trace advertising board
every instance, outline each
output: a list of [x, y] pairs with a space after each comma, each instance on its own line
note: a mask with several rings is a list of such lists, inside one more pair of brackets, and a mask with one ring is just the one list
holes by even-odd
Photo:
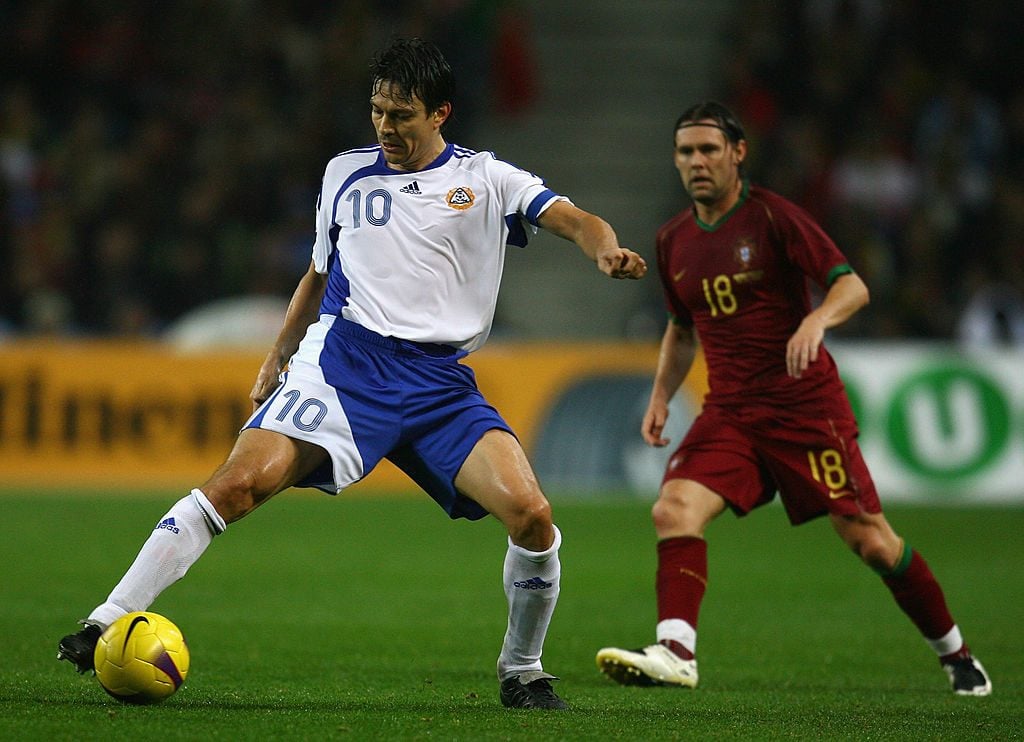
[[[185, 353], [156, 344], [13, 342], [0, 347], [0, 475], [5, 486], [113, 488], [193, 487], [202, 482], [223, 460], [252, 408], [247, 396], [262, 357], [251, 352]], [[838, 362], [861, 428], [860, 442], [884, 501], [961, 502], [1024, 502], [1024, 351], [973, 351], [968, 355], [949, 345], [844, 343], [829, 345]], [[573, 344], [493, 342], [469, 358], [482, 391], [517, 432], [548, 492], [584, 497], [613, 495], [654, 498], [670, 448], [650, 449], [638, 436], [659, 348], [654, 344], [585, 343]], [[672, 406], [667, 435], [677, 443], [699, 409], [707, 378], [700, 358]], [[365, 491], [414, 489], [412, 482], [387, 462], [354, 487]]]

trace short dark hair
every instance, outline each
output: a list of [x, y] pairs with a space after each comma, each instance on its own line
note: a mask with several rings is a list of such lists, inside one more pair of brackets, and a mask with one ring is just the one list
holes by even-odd
[[673, 132], [673, 137], [680, 128], [702, 121], [712, 120], [731, 143], [735, 144], [746, 138], [743, 127], [733, 112], [724, 105], [715, 101], [703, 101], [692, 106], [688, 109], [677, 119]]
[[451, 67], [438, 47], [434, 44], [419, 38], [396, 38], [375, 54], [370, 65], [372, 77], [372, 90], [375, 95], [385, 81], [391, 85], [392, 92], [405, 102], [411, 102], [415, 96], [422, 100], [428, 113], [438, 110], [444, 103], [453, 102], [455, 91], [454, 76]]

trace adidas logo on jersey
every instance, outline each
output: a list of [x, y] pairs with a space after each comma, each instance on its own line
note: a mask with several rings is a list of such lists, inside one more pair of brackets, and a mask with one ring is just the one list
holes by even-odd
[[159, 530], [164, 529], [176, 534], [180, 533], [180, 528], [176, 526], [174, 517], [170, 517], [165, 519], [158, 524], [154, 530]]
[[528, 580], [514, 582], [515, 587], [531, 590], [538, 590], [549, 589], [553, 587], [553, 583], [542, 580], [540, 577], [534, 577]]
[[406, 193], [416, 195], [420, 195], [421, 191], [418, 185], [418, 182], [414, 180], [414, 181], [398, 190], [402, 193]]

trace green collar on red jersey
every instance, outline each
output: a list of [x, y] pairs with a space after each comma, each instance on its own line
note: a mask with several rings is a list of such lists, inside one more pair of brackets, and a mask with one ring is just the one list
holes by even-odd
[[740, 208], [745, 202], [749, 195], [750, 184], [748, 180], [742, 180], [741, 193], [735, 205], [712, 224], [708, 224], [702, 221], [697, 214], [696, 208], [694, 206], [694, 216], [697, 226], [705, 231], [710, 232], [714, 231], [728, 220], [734, 212]]

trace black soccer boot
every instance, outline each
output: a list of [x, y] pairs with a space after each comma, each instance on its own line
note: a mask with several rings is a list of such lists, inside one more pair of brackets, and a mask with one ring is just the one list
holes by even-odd
[[500, 696], [502, 704], [509, 708], [540, 709], [563, 710], [569, 708], [567, 704], [555, 693], [549, 681], [559, 679], [541, 671], [530, 671], [511, 677], [501, 682], [500, 689]]
[[59, 641], [57, 659], [71, 662], [80, 674], [94, 670], [94, 653], [98, 640], [102, 633], [102, 628], [95, 624], [86, 624], [83, 629], [73, 634], [69, 634]]

